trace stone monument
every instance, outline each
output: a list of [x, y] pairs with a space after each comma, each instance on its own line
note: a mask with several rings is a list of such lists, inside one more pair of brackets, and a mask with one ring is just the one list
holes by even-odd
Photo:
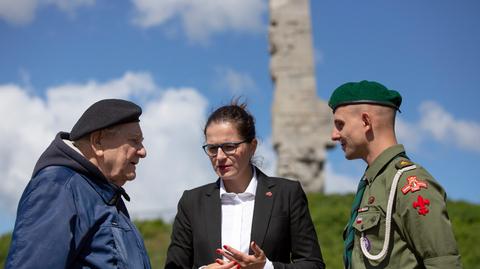
[[316, 93], [316, 85], [314, 69], [314, 58], [312, 41], [310, 11], [310, 0], [269, 0], [270, 17], [269, 36], [271, 60], [270, 69], [272, 80], [275, 88], [272, 112], [272, 135], [273, 145], [277, 155], [277, 175], [286, 178], [298, 179], [306, 192], [323, 192], [325, 187], [324, 166], [326, 159], [326, 149], [332, 148], [334, 144], [330, 139], [330, 133], [332, 126], [332, 120], [331, 111], [326, 102], [319, 99]]

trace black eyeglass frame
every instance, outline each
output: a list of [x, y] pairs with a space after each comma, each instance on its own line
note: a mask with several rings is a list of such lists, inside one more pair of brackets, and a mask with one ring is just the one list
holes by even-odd
[[[222, 152], [226, 155], [229, 156], [235, 154], [237, 149], [240, 144], [250, 142], [249, 140], [242, 140], [244, 141], [236, 142], [230, 142], [218, 144], [206, 144], [202, 146], [202, 147], [204, 151], [209, 157], [213, 157], [217, 156], [218, 152], [218, 148], [221, 148]], [[228, 151], [228, 152], [224, 150], [225, 145], [226, 146], [233, 146], [235, 147], [233, 151], [233, 152]], [[216, 149], [215, 154], [210, 154], [207, 149], [209, 147], [215, 147]]]

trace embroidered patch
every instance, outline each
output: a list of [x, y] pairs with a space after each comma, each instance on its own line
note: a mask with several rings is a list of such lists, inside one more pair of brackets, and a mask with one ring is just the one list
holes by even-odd
[[411, 191], [412, 193], [421, 189], [422, 188], [428, 188], [427, 182], [419, 180], [416, 176], [410, 176], [406, 178], [407, 182], [405, 186], [403, 186], [401, 190], [404, 195]]
[[420, 194], [417, 199], [417, 201], [413, 202], [413, 208], [418, 208], [418, 211], [417, 211], [420, 215], [424, 215], [425, 216], [429, 211], [429, 209], [425, 206], [430, 205], [430, 201], [428, 199], [424, 199]]
[[395, 165], [395, 166], [397, 169], [401, 169], [405, 167], [413, 165], [413, 164], [415, 164], [410, 161], [406, 160], [402, 160], [398, 162]]
[[374, 203], [375, 199], [375, 197], [374, 196], [370, 196], [368, 199], [368, 204], [370, 204]]
[[357, 224], [361, 224], [363, 220], [362, 217], [357, 217], [356, 222]]
[[358, 209], [358, 211], [359, 213], [368, 211], [369, 209], [368, 205], [367, 207], [363, 207]]

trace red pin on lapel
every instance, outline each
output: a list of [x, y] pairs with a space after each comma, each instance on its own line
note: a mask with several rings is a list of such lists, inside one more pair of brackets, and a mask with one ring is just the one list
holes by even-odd
[[269, 191], [264, 194], [268, 197], [271, 197], [273, 195], [272, 192]]

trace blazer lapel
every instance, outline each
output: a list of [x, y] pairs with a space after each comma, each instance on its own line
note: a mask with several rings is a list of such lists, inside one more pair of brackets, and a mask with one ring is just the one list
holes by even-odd
[[252, 224], [251, 241], [253, 241], [260, 246], [262, 246], [266, 235], [266, 232], [270, 222], [272, 205], [273, 205], [275, 197], [274, 186], [274, 182], [257, 168], [256, 167], [257, 179], [257, 186]]
[[[214, 254], [216, 249], [221, 247], [221, 203], [219, 194], [220, 178], [213, 187], [206, 194], [205, 204], [203, 205], [204, 219], [204, 224], [206, 228], [207, 235], [208, 241], [210, 244], [211, 253]], [[221, 258], [218, 254], [214, 258]]]

